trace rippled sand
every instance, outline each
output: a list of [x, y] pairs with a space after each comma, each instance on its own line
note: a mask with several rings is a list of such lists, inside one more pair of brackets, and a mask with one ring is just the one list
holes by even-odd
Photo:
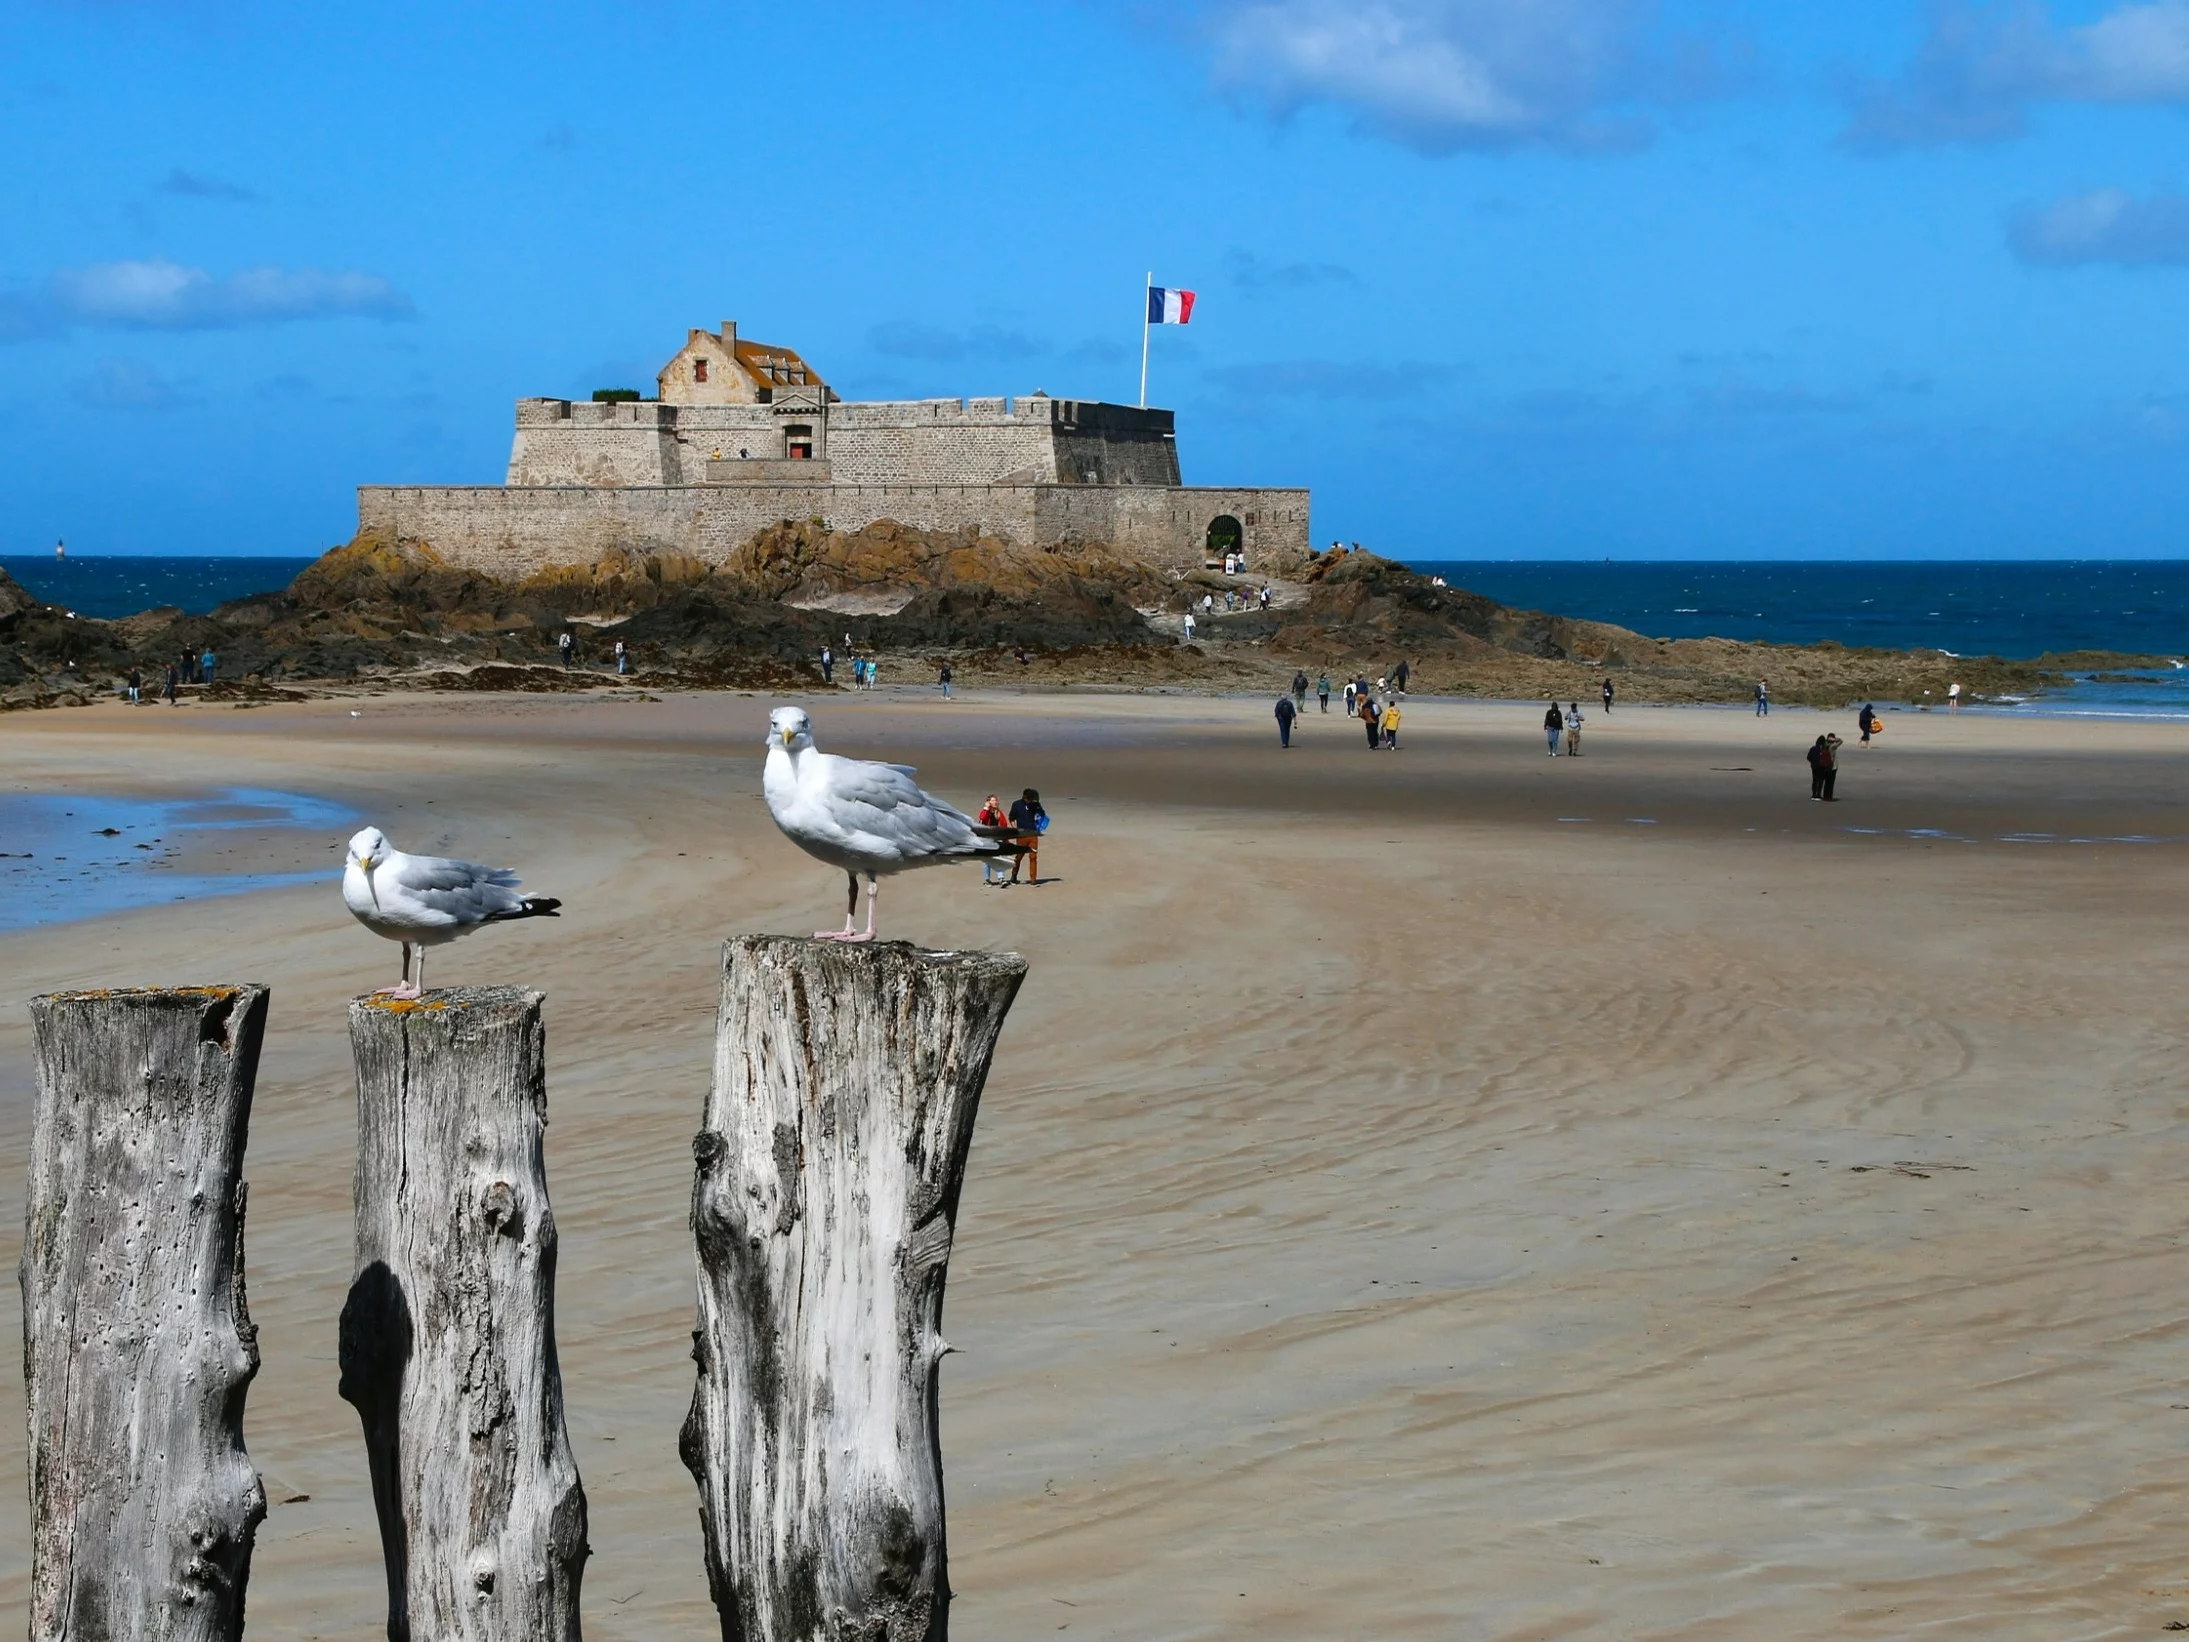
[[[1591, 715], [1578, 763], [1544, 756], [1538, 708], [1414, 703], [1395, 757], [1313, 713], [1283, 754], [1264, 702], [1110, 697], [936, 701], [924, 696], [815, 703], [824, 746], [920, 764], [923, 781], [964, 803], [1035, 784], [1055, 816], [1039, 890], [983, 891], [976, 871], [922, 873], [884, 891], [885, 934], [1023, 950], [1033, 966], [989, 1080], [951, 1272], [943, 1410], [958, 1637], [2069, 1638], [2144, 1635], [2189, 1614], [2182, 1201], [2189, 1068], [2176, 1022], [2189, 835], [2189, 728], [1894, 715], [1880, 748], [1847, 751], [1837, 806], [1810, 804], [1801, 752], [1823, 720], [1692, 710]], [[756, 793], [765, 700], [731, 695], [639, 702], [348, 702], [160, 718], [103, 707], [0, 719], [9, 782], [21, 789], [177, 793], [245, 785], [313, 793], [363, 810], [407, 847], [507, 860], [567, 912], [437, 953], [433, 978], [549, 989], [550, 1179], [562, 1238], [558, 1317], [570, 1423], [593, 1515], [585, 1625], [596, 1639], [712, 1635], [692, 1489], [673, 1448], [690, 1385], [689, 1149], [707, 1074], [718, 938], [734, 929], [813, 930], [840, 916], [840, 882], [776, 837]], [[82, 984], [269, 979], [276, 989], [250, 1153], [249, 1283], [265, 1353], [246, 1432], [276, 1505], [260, 1536], [249, 1607], [255, 1635], [370, 1637], [382, 1627], [382, 1579], [355, 1416], [335, 1395], [335, 1321], [348, 1280], [353, 1117], [343, 1000], [395, 976], [394, 952], [350, 923], [330, 882], [38, 930], [0, 942], [0, 1132], [22, 1158], [28, 1106], [26, 996]], [[1, 1384], [0, 1599], [26, 1598], [20, 1385]], [[22, 1182], [0, 1170], [0, 1260], [16, 1254]], [[293, 838], [225, 868], [293, 869]]]

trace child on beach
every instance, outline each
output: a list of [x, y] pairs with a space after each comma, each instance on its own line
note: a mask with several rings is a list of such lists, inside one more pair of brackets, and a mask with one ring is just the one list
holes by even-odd
[[1395, 699], [1385, 703], [1381, 717], [1381, 727], [1383, 738], [1383, 746], [1388, 750], [1396, 750], [1401, 713]]

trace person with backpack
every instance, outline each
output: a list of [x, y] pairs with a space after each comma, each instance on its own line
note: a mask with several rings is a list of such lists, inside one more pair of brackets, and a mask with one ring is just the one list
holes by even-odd
[[1028, 866], [1028, 884], [1039, 885], [1038, 851], [1041, 834], [1047, 829], [1048, 818], [1035, 789], [1027, 788], [1009, 809], [1009, 823], [1018, 833], [1015, 843], [1023, 848], [1023, 854], [1014, 860], [1008, 883], [1015, 885], [1018, 880], [1019, 867], [1022, 861]]
[[1808, 751], [1807, 757], [1812, 773], [1812, 799], [1824, 801], [1836, 801], [1834, 790], [1836, 779], [1836, 754], [1843, 741], [1835, 735], [1825, 734], [1819, 736]]
[[1543, 723], [1547, 738], [1549, 755], [1555, 758], [1559, 753], [1564, 723], [1563, 716], [1558, 705], [1554, 699], [1549, 706], [1544, 718]]
[[1318, 675], [1316, 687], [1321, 712], [1327, 715], [1331, 696], [1331, 686], [1326, 673]]
[[1304, 712], [1309, 685], [1309, 681], [1303, 670], [1297, 670], [1291, 686], [1296, 712]]
[[1292, 696], [1288, 694], [1278, 696], [1274, 709], [1282, 747], [1289, 748], [1291, 731], [1297, 713]]

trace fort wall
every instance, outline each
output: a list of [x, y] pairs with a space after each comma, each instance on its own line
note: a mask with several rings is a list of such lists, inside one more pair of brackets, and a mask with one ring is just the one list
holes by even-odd
[[547, 399], [520, 400], [507, 482], [513, 486], [614, 485], [669, 486], [704, 482], [710, 460], [784, 461], [802, 443], [812, 458], [830, 462], [836, 482], [856, 484], [1058, 484], [1178, 486], [1180, 479], [1172, 412], [1039, 397], [826, 404], [794, 392], [766, 405], [680, 405], [646, 401], [603, 404]]
[[928, 484], [846, 483], [838, 456], [834, 484], [364, 486], [359, 489], [359, 528], [429, 543], [449, 562], [503, 578], [520, 578], [550, 565], [590, 562], [615, 548], [638, 554], [678, 553], [721, 564], [758, 532], [780, 522], [818, 519], [828, 528], [849, 532], [882, 520], [940, 533], [977, 529], [1029, 547], [1107, 542], [1174, 569], [1198, 568], [1204, 561], [1209, 525], [1223, 516], [1239, 521], [1248, 557], [1308, 551], [1309, 493], [1303, 489], [1233, 488], [1104, 484]]

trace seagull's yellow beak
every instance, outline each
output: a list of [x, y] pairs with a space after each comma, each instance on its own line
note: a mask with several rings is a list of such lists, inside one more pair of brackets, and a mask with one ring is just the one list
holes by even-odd
[[786, 746], [790, 745], [794, 738], [795, 733], [792, 727], [784, 725], [779, 732], [782, 742]]
[[353, 864], [365, 871], [370, 872], [373, 863], [367, 858], [353, 854], [351, 858]]

